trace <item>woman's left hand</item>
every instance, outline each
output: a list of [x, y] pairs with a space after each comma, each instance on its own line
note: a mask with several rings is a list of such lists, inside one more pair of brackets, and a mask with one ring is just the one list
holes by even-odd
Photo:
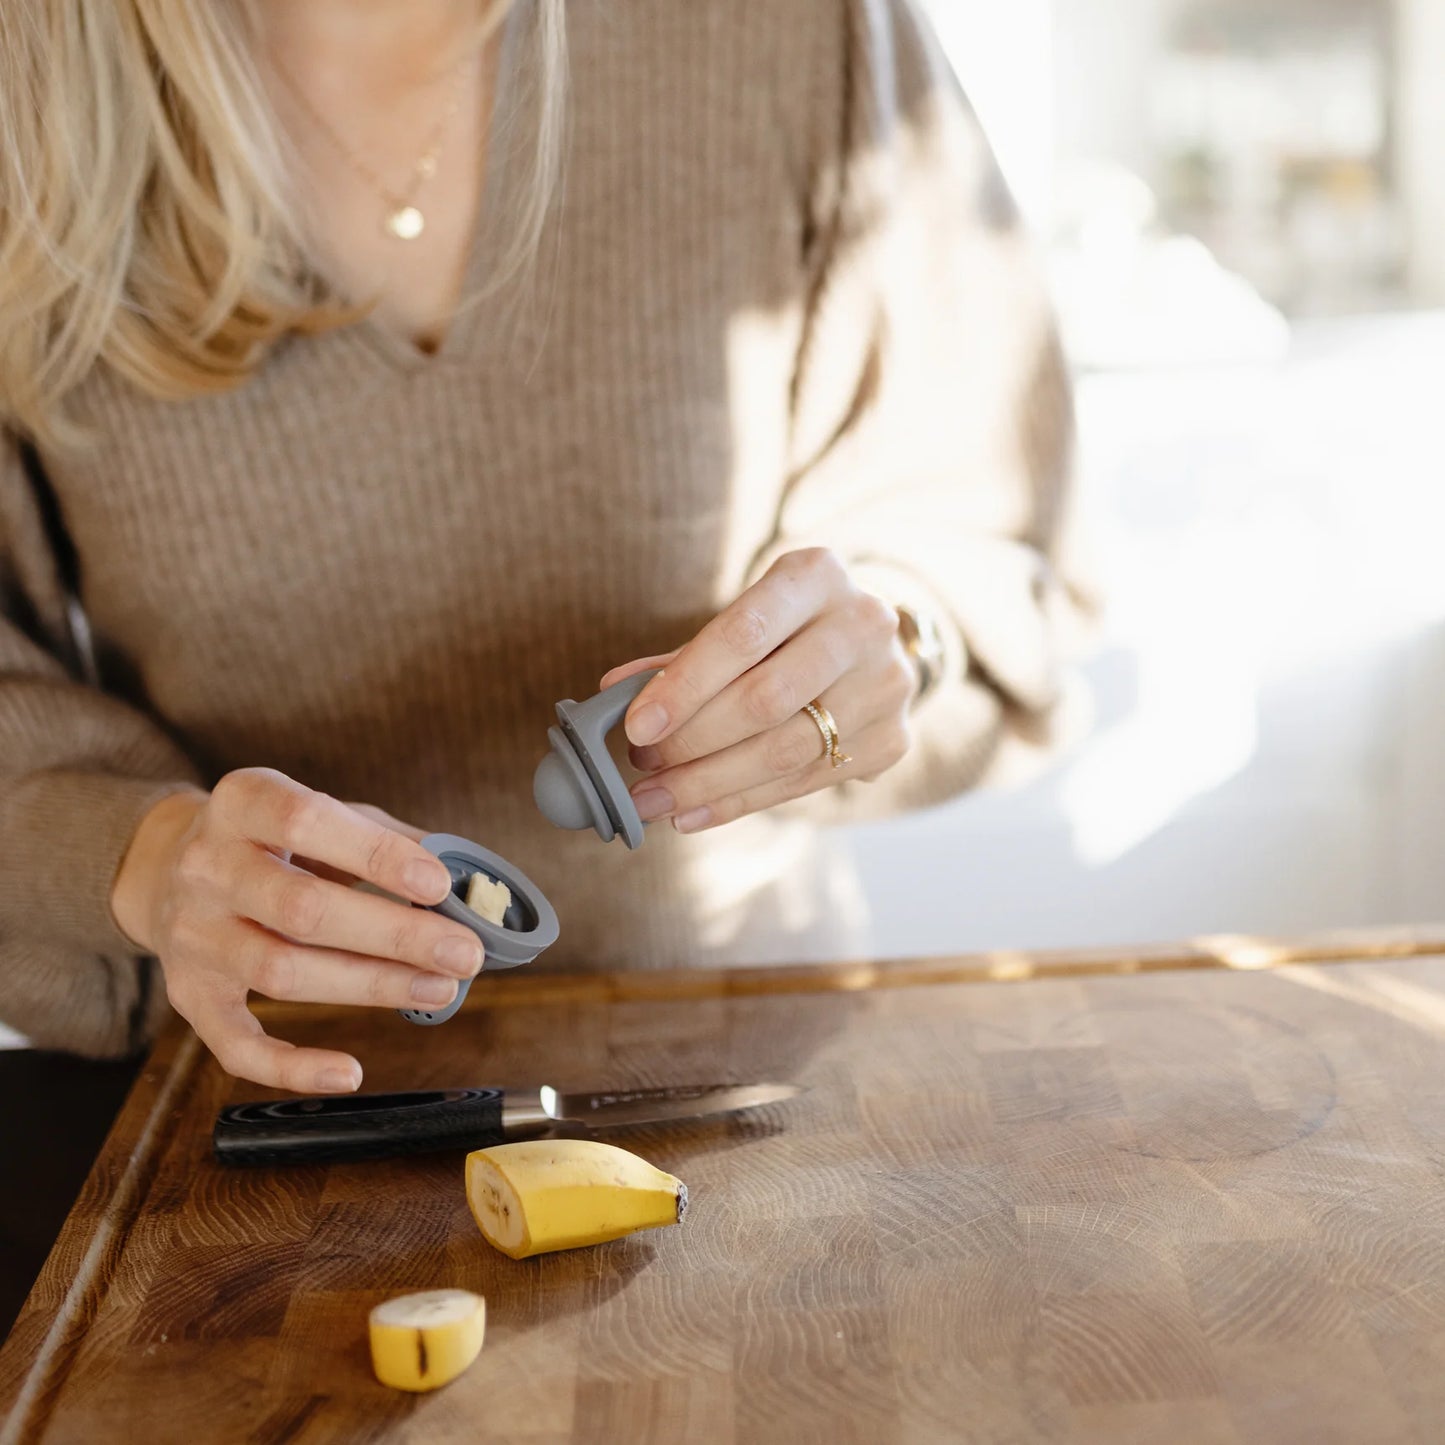
[[[625, 723], [633, 765], [646, 775], [632, 787], [633, 799], [644, 821], [670, 817], [680, 833], [700, 831], [853, 778], [871, 780], [899, 762], [909, 747], [908, 711], [918, 685], [918, 673], [898, 638], [898, 614], [887, 602], [854, 586], [838, 558], [826, 549], [812, 548], [784, 554], [761, 579], [677, 651], [616, 667], [601, 680], [604, 688], [646, 668], [664, 668], [630, 706]], [[825, 754], [822, 731], [805, 707], [815, 700], [832, 715], [846, 763], [835, 769]]]

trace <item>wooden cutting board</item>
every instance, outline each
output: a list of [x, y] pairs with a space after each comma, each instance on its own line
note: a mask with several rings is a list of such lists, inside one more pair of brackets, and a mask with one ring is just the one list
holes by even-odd
[[[741, 1117], [630, 1133], [623, 1142], [687, 1181], [693, 1202], [684, 1225], [596, 1248], [514, 1263], [484, 1245], [464, 1205], [460, 1156], [262, 1172], [226, 1172], [209, 1160], [209, 1126], [220, 1105], [261, 1092], [228, 1080], [184, 1030], [165, 1036], [117, 1126], [0, 1361], [1, 1440], [61, 1442], [724, 1442], [1185, 1442], [1189, 1445], [1424, 1445], [1445, 1439], [1445, 957], [1220, 969], [1219, 949], [1137, 959], [997, 959], [950, 964], [584, 979], [489, 979], [459, 1018], [433, 1032], [364, 1010], [272, 1011], [273, 1028], [296, 1041], [344, 1040], [368, 1065], [367, 1088], [550, 1082], [565, 1087], [784, 1078], [810, 1086], [803, 1098]], [[436, 1286], [466, 1286], [488, 1297], [488, 1343], [471, 1372], [435, 1396], [405, 1397], [375, 1384], [367, 1365], [365, 1315], [386, 1295]], [[1233, 963], [1277, 964], [1289, 951], [1241, 951]]]

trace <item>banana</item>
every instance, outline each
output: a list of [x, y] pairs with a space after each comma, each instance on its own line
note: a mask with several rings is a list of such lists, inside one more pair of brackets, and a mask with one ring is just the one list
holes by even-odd
[[471, 878], [467, 889], [466, 904], [471, 910], [495, 924], [502, 925], [507, 910], [511, 902], [511, 891], [506, 885], [478, 871]]
[[687, 1207], [687, 1188], [680, 1180], [623, 1149], [593, 1139], [525, 1140], [470, 1152], [466, 1164], [466, 1193], [474, 1217], [487, 1242], [514, 1259], [607, 1241], [641, 1230], [681, 1222]]
[[443, 1289], [398, 1296], [374, 1307], [368, 1319], [373, 1370], [381, 1384], [406, 1391], [423, 1392], [438, 1388], [459, 1376], [476, 1358], [482, 1347], [485, 1329], [485, 1300], [481, 1297], [463, 1289]]

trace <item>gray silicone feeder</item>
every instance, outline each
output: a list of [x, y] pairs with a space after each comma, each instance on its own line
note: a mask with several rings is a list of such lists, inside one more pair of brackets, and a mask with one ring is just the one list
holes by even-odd
[[555, 705], [559, 723], [547, 731], [551, 750], [535, 770], [533, 797], [541, 813], [557, 826], [574, 830], [592, 828], [604, 842], [620, 836], [632, 850], [643, 842], [643, 825], [625, 782], [607, 747], [606, 737], [657, 670], [652, 670], [627, 678], [582, 703], [567, 699]]
[[[450, 893], [433, 909], [471, 929], [483, 942], [486, 970], [516, 967], [531, 961], [558, 939], [559, 929], [557, 914], [543, 893], [512, 863], [466, 839], [452, 834], [432, 834], [422, 839], [422, 846], [437, 856], [448, 868], [452, 885]], [[495, 924], [470, 909], [464, 900], [472, 877], [479, 872], [507, 886], [513, 896], [501, 924]], [[468, 993], [471, 980], [462, 980], [455, 999], [443, 1008], [401, 1010], [402, 1016], [412, 1023], [435, 1026], [453, 1017]]]
[[[627, 679], [581, 703], [568, 699], [555, 705], [560, 724], [547, 730], [551, 751], [535, 769], [534, 798], [542, 814], [559, 827], [576, 830], [592, 828], [604, 842], [620, 836], [632, 850], [641, 845], [644, 828], [621, 773], [608, 750], [606, 737], [656, 671], [649, 671]], [[558, 939], [559, 925], [555, 911], [542, 892], [513, 863], [469, 840], [450, 833], [425, 836], [421, 844], [446, 864], [452, 880], [451, 892], [433, 910], [467, 926], [483, 941], [486, 971], [528, 963]], [[473, 912], [464, 902], [472, 877], [479, 872], [509, 888], [513, 898], [500, 926]], [[401, 1010], [402, 1017], [415, 1024], [434, 1025], [448, 1021], [462, 1005], [471, 983], [463, 980], [454, 1001], [442, 1008]]]

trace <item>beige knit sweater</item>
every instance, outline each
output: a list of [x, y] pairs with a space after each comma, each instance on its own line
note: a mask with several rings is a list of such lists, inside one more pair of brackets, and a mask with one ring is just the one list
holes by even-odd
[[[733, 958], [766, 932], [798, 938], [841, 911], [807, 906], [796, 810], [686, 839], [657, 826], [639, 852], [551, 828], [533, 808], [529, 784], [557, 698], [590, 696], [605, 668], [682, 642], [782, 549], [831, 544], [880, 590], [933, 605], [969, 654], [918, 714], [914, 752], [880, 783], [844, 785], [801, 816], [850, 819], [928, 804], [980, 782], [1016, 744], [1045, 738], [1057, 690], [1057, 636], [1074, 602], [1056, 564], [1069, 431], [1067, 385], [1028, 249], [988, 150], [931, 37], [907, 0], [632, 0], [568, 6], [572, 70], [565, 184], [527, 303], [504, 294], [463, 310], [439, 355], [427, 359], [371, 323], [283, 344], [241, 390], [185, 403], [151, 401], [102, 369], [82, 389], [94, 447], [42, 455], [39, 484], [12, 435], [0, 451], [0, 1018], [43, 1044], [108, 1055], [142, 1043], [166, 1009], [155, 963], [135, 958], [107, 908], [112, 878], [141, 813], [169, 788], [245, 765], [271, 765], [344, 799], [373, 802], [423, 827], [471, 835], [527, 870], [557, 906], [563, 937], [534, 968], [655, 967]], [[504, 73], [491, 172], [469, 277], [477, 292], [502, 244], [528, 127], [516, 73]], [[88, 683], [68, 641], [66, 576], [74, 575], [102, 671]]]

